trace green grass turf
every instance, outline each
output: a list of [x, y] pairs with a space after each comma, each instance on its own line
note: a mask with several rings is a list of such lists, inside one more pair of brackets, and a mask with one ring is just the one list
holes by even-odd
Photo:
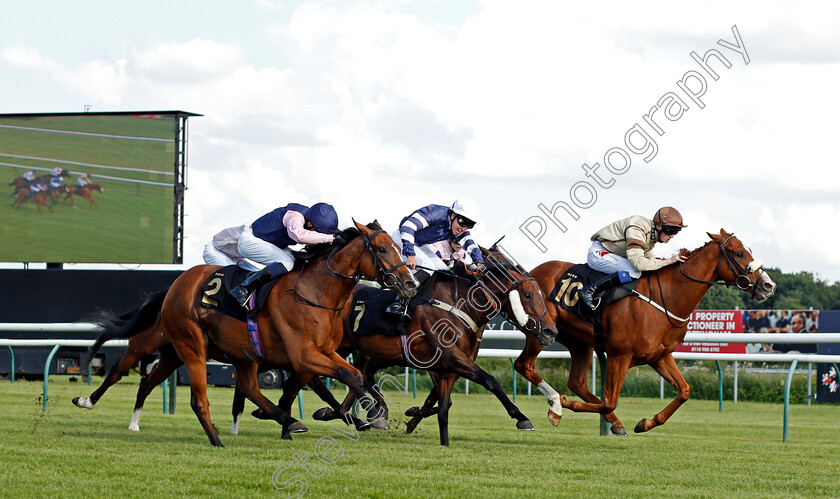
[[[425, 420], [413, 435], [404, 434], [404, 410], [425, 398], [385, 391], [391, 399], [391, 430], [362, 432], [355, 440], [338, 435], [346, 426], [312, 420], [311, 413], [323, 404], [310, 392], [303, 393], [308, 433], [295, 435], [293, 441], [282, 441], [277, 423], [252, 419], [248, 402], [238, 437], [229, 434], [232, 389], [210, 387], [211, 412], [225, 448], [212, 448], [189, 406], [189, 387], [178, 387], [177, 415], [163, 415], [159, 388], [148, 399], [139, 434], [127, 430], [138, 379], [134, 374], [111, 389], [91, 412], [71, 405], [72, 396], [89, 394], [93, 388], [58, 375], [51, 378], [49, 410], [41, 411], [41, 382], [0, 382], [0, 490], [5, 497], [109, 497], [146, 496], [283, 497], [298, 490], [296, 485], [280, 491], [271, 484], [275, 471], [277, 484], [303, 476], [309, 497], [838, 497], [840, 407], [819, 405], [791, 407], [790, 441], [782, 443], [782, 405], [726, 402], [721, 413], [717, 402], [689, 400], [664, 426], [626, 438], [598, 436], [597, 416], [566, 411], [559, 427], [552, 427], [545, 417], [547, 407], [542, 396], [517, 396], [518, 405], [537, 427], [535, 432], [518, 431], [491, 394], [454, 395], [450, 419], [451, 447], [440, 448], [436, 418]], [[621, 399], [617, 413], [628, 428], [665, 407], [660, 399]], [[315, 477], [293, 464], [307, 453]], [[324, 464], [315, 457], [316, 449], [332, 463]], [[275, 399], [279, 392], [272, 390], [266, 394]], [[341, 398], [343, 388], [333, 391]]]

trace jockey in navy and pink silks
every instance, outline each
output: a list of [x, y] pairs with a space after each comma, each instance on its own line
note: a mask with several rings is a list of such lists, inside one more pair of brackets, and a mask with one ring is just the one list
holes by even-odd
[[204, 259], [207, 264], [228, 265], [233, 264], [244, 257], [265, 265], [263, 269], [250, 275], [238, 286], [230, 292], [244, 307], [252, 292], [262, 284], [283, 275], [293, 268], [295, 260], [293, 254], [289, 247], [296, 244], [309, 244], [332, 243], [338, 231], [338, 218], [334, 208], [327, 203], [317, 203], [310, 207], [295, 202], [274, 210], [262, 216], [249, 225], [225, 229], [214, 237], [212, 241], [205, 246]]
[[[454, 238], [472, 260], [479, 267], [483, 266], [483, 257], [479, 248], [472, 239], [469, 231], [480, 219], [480, 212], [477, 204], [470, 199], [464, 198], [455, 201], [451, 207], [433, 204], [417, 209], [410, 215], [402, 219], [399, 229], [390, 236], [401, 248], [401, 253], [408, 268], [412, 270], [416, 279], [422, 283], [434, 270], [450, 270], [447, 265], [436, 252], [436, 243]], [[400, 314], [408, 318], [408, 302], [399, 298], [387, 308], [388, 313]]]

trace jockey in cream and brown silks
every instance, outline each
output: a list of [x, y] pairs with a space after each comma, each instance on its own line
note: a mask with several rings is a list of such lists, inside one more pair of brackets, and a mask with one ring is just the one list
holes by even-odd
[[244, 257], [267, 266], [261, 270], [254, 272], [235, 288], [231, 290], [231, 294], [242, 306], [246, 306], [250, 296], [259, 286], [285, 274], [293, 268], [295, 261], [294, 255], [288, 247], [298, 244], [310, 244], [333, 243], [335, 234], [339, 234], [336, 210], [328, 203], [317, 203], [310, 207], [294, 202], [274, 210], [262, 216], [249, 225], [225, 229], [214, 237], [212, 241], [205, 246], [204, 259], [207, 264], [227, 265], [235, 263]]
[[592, 269], [610, 275], [580, 290], [581, 299], [590, 309], [595, 310], [600, 303], [600, 299], [594, 299], [595, 294], [640, 277], [643, 271], [652, 271], [671, 264], [684, 261], [684, 257], [678, 254], [668, 259], [661, 259], [654, 256], [651, 250], [657, 242], [667, 243], [684, 227], [682, 215], [673, 207], [663, 207], [656, 212], [652, 220], [641, 216], [632, 216], [613, 223], [601, 229], [591, 237], [592, 243], [587, 255], [587, 264]]
[[[472, 199], [463, 198], [456, 200], [450, 207], [433, 204], [418, 209], [401, 221], [399, 229], [392, 234], [392, 238], [401, 248], [401, 253], [406, 264], [414, 273], [415, 278], [421, 283], [436, 270], [448, 270], [449, 268], [436, 253], [435, 243], [454, 238], [478, 268], [483, 266], [483, 257], [479, 248], [471, 237], [469, 230], [481, 221], [479, 207]], [[388, 312], [406, 315], [407, 303], [399, 298], [388, 308]]]

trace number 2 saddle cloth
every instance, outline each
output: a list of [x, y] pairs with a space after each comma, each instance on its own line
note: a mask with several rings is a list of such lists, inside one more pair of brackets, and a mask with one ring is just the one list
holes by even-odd
[[[201, 305], [205, 307], [215, 309], [238, 320], [246, 321], [249, 311], [243, 307], [231, 296], [230, 291], [250, 275], [251, 271], [239, 267], [235, 265], [220, 268], [211, 274], [202, 286]], [[259, 287], [256, 292], [256, 302], [253, 315], [263, 307], [270, 291], [277, 282], [277, 278]]]
[[600, 293], [596, 293], [595, 298], [600, 297], [601, 301], [597, 309], [593, 312], [580, 300], [579, 291], [585, 287], [609, 275], [592, 269], [587, 264], [576, 264], [568, 269], [560, 278], [549, 295], [549, 299], [565, 310], [573, 312], [595, 325], [596, 331], [602, 328], [602, 314], [605, 306], [629, 295], [636, 289], [639, 281], [635, 279], [629, 283], [623, 284], [617, 287], [606, 290]]

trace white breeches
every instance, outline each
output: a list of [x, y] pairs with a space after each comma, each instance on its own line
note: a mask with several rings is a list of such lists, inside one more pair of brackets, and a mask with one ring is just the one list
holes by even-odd
[[610, 274], [621, 271], [627, 271], [633, 279], [638, 279], [642, 273], [634, 267], [628, 259], [610, 252], [597, 240], [592, 243], [587, 254], [587, 263], [590, 268], [608, 274]]
[[236, 264], [236, 261], [228, 255], [222, 252], [215, 247], [212, 241], [205, 245], [203, 255], [204, 262], [209, 265], [227, 266]]
[[287, 248], [282, 249], [269, 242], [265, 241], [254, 235], [251, 227], [246, 227], [239, 238], [238, 245], [238, 252], [244, 257], [262, 264], [267, 265], [276, 262], [283, 264], [289, 272], [293, 268], [295, 260], [291, 250]]

